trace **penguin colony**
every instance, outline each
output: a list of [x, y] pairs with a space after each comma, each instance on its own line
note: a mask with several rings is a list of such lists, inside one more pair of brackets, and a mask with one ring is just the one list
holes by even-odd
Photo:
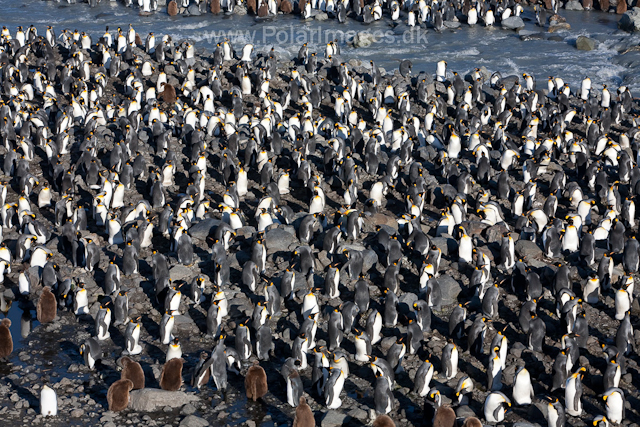
[[[411, 64], [405, 60], [394, 75], [384, 75], [373, 61], [366, 68], [341, 63], [332, 44], [319, 54], [303, 46], [291, 63], [278, 59], [273, 51], [256, 54], [250, 44], [237, 51], [226, 41], [211, 54], [196, 54], [194, 43], [149, 34], [144, 43], [134, 29], [107, 31], [95, 43], [88, 34], [47, 28], [43, 36], [31, 28], [2, 31], [0, 130], [5, 181], [0, 188], [3, 242], [0, 251], [2, 285], [17, 294], [23, 307], [35, 306], [43, 328], [62, 323], [74, 327], [74, 360], [84, 360], [85, 371], [109, 388], [104, 409], [125, 410], [140, 387], [223, 395], [243, 388], [250, 405], [283, 405], [297, 425], [311, 426], [326, 411], [346, 411], [355, 397], [372, 412], [364, 417], [376, 424], [474, 425], [530, 418], [534, 407], [555, 427], [575, 417], [602, 425], [625, 423], [626, 396], [638, 395], [631, 378], [637, 373], [635, 280], [639, 266], [635, 198], [640, 191], [638, 103], [624, 87], [595, 89], [587, 77], [575, 91], [558, 76], [539, 84], [533, 76], [484, 75], [478, 68], [464, 78], [439, 61], [435, 74], [411, 75]], [[11, 366], [13, 346], [9, 319], [0, 322], [0, 363]], [[58, 412], [55, 388], [41, 387], [41, 413], [52, 417]], [[105, 382], [98, 375], [118, 359], [122, 379]], [[153, 364], [157, 371], [153, 378], [142, 369]]]
[[[369, 24], [386, 17], [395, 23], [401, 23], [411, 27], [433, 28], [437, 31], [458, 27], [453, 23], [464, 22], [471, 26], [480, 25], [488, 27], [499, 25], [509, 18], [515, 16], [519, 17], [528, 3], [524, 1], [506, 0], [498, 1], [456, 0], [452, 2], [442, 2], [421, 0], [276, 0], [201, 0], [167, 0], [166, 13], [172, 17], [180, 14], [184, 16], [198, 16], [208, 13], [216, 15], [221, 14], [248, 13], [260, 19], [272, 19], [279, 14], [298, 14], [304, 19], [311, 19], [320, 13], [326, 14], [325, 18], [335, 19], [342, 23], [346, 23], [348, 18]], [[587, 11], [595, 10], [624, 14], [634, 2], [625, 0], [618, 0], [614, 6], [607, 0], [581, 0], [572, 2], [577, 4]], [[535, 5], [536, 20], [540, 26], [545, 26], [547, 18], [547, 10], [553, 14], [552, 18], [557, 18], [561, 6], [570, 3], [556, 0], [537, 0], [528, 2]], [[136, 4], [142, 16], [158, 12], [158, 0], [136, 0]], [[134, 0], [123, 0], [124, 6], [134, 7]], [[91, 7], [95, 7], [102, 0], [87, 0]], [[576, 5], [572, 5], [572, 10], [576, 10]], [[76, 0], [67, 0], [70, 4]]]

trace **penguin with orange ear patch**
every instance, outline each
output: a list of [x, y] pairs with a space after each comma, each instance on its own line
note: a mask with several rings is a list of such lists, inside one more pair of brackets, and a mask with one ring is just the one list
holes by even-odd
[[166, 362], [162, 370], [160, 382], [160, 385], [163, 390], [174, 391], [179, 390], [183, 383], [182, 375], [183, 363], [184, 362], [182, 358], [173, 358]]
[[13, 349], [13, 342], [11, 332], [10, 333], [11, 320], [4, 318], [0, 323], [0, 358], [6, 358], [12, 353]]
[[305, 397], [301, 396], [299, 400], [299, 403], [296, 409], [296, 412], [293, 424], [293, 427], [315, 427], [315, 421], [313, 413], [311, 409], [307, 403]]
[[253, 400], [254, 402], [263, 397], [268, 392], [267, 377], [264, 369], [260, 366], [258, 361], [256, 360], [253, 365], [247, 372], [245, 379], [245, 385], [247, 398]]
[[129, 393], [133, 388], [133, 382], [127, 379], [122, 379], [113, 383], [109, 388], [107, 394], [107, 399], [109, 410], [114, 412], [121, 411], [127, 408], [129, 401]]
[[177, 3], [175, 0], [171, 0], [167, 5], [167, 12], [169, 16], [176, 16], [178, 13], [178, 8]]
[[57, 303], [56, 299], [49, 286], [45, 286], [39, 298], [37, 305], [37, 318], [40, 323], [48, 323], [53, 322], [56, 316], [57, 312]]

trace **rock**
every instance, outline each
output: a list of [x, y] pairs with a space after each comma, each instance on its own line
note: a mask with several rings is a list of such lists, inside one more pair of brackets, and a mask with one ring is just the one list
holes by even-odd
[[572, 28], [571, 27], [568, 23], [564, 22], [565, 23], [557, 23], [553, 25], [550, 25], [548, 31], [550, 33], [554, 33], [562, 31], [568, 31]]
[[78, 409], [74, 409], [70, 412], [70, 416], [73, 418], [80, 418], [84, 416], [84, 410], [77, 408]]
[[519, 32], [521, 41], [525, 41], [540, 40], [544, 39], [544, 37], [542, 33], [538, 32], [531, 32], [527, 31], [527, 34], [523, 34], [524, 30]]
[[452, 29], [456, 29], [460, 27], [461, 26], [460, 22], [456, 21], [444, 21], [444, 26], [447, 28]]
[[267, 253], [270, 254], [277, 252], [285, 251], [289, 251], [289, 246], [298, 241], [295, 235], [281, 228], [274, 228], [265, 233], [265, 244], [267, 248]]
[[584, 9], [580, 2], [576, 0], [569, 0], [565, 5], [565, 9], [568, 10], [580, 11], [584, 10]]
[[199, 7], [197, 4], [193, 3], [187, 8], [187, 13], [184, 15], [193, 16], [200, 16], [201, 14]]
[[247, 15], [247, 8], [243, 5], [236, 5], [233, 13], [235, 15], [242, 16]]
[[182, 280], [187, 281], [191, 279], [194, 275], [193, 270], [190, 268], [180, 264], [178, 264], [170, 269], [169, 274], [172, 281]]
[[523, 19], [518, 16], [511, 16], [501, 22], [503, 23], [501, 24], [504, 29], [519, 30], [524, 28], [525, 26]]
[[457, 299], [462, 289], [461, 284], [448, 274], [444, 274], [437, 278], [440, 284], [442, 296], [442, 306], [446, 306], [459, 303]]
[[369, 31], [363, 31], [356, 34], [353, 41], [353, 46], [356, 48], [365, 48], [369, 46], [377, 41], [376, 37]]
[[485, 231], [485, 236], [488, 243], [502, 243], [502, 238], [504, 233], [508, 232], [507, 228], [505, 224], [501, 223], [488, 228]]
[[475, 417], [477, 416], [473, 410], [468, 406], [466, 405], [462, 405], [464, 406], [459, 406], [455, 411], [458, 418], [467, 419], [465, 418], [471, 417]]
[[[413, 311], [413, 305], [418, 299], [417, 295], [411, 292], [407, 292], [403, 294], [398, 298], [398, 308], [399, 312], [405, 315], [409, 315], [409, 313]], [[393, 338], [395, 342], [395, 337], [390, 337]]]
[[340, 426], [345, 425], [350, 417], [347, 415], [339, 412], [335, 410], [329, 410], [323, 418], [321, 423], [321, 427], [327, 427]]
[[456, 240], [452, 238], [448, 237], [438, 237], [431, 239], [432, 244], [438, 247], [442, 251], [442, 256], [448, 256], [449, 253], [457, 253], [458, 248], [458, 244]]
[[219, 219], [211, 218], [207, 218], [193, 225], [189, 229], [189, 235], [193, 238], [197, 239], [204, 240], [211, 235], [211, 234], [220, 223], [221, 222]]
[[316, 15], [315, 15], [314, 19], [317, 21], [321, 21], [320, 22], [328, 20], [328, 16], [327, 13], [321, 12]]
[[640, 7], [634, 7], [633, 9], [629, 10], [623, 14], [618, 24], [619, 28], [626, 31], [640, 31]]
[[146, 388], [141, 390], [135, 390], [130, 392], [130, 400], [129, 407], [135, 411], [144, 412], [152, 412], [161, 410], [165, 407], [178, 408], [190, 403], [200, 400], [197, 396], [190, 395], [180, 391], [169, 391], [151, 388]]
[[364, 421], [367, 419], [368, 415], [366, 411], [358, 408], [355, 408], [350, 411], [349, 411], [347, 415], [351, 417], [359, 420]]
[[372, 250], [368, 249], [363, 251], [362, 250], [363, 260], [363, 272], [367, 272], [378, 263], [378, 258], [377, 253]]
[[542, 256], [542, 250], [538, 247], [536, 243], [528, 240], [518, 240], [515, 244], [515, 251], [519, 258], [523, 258], [528, 259]]
[[209, 422], [206, 420], [202, 418], [198, 417], [194, 415], [189, 415], [183, 419], [178, 426], [183, 427], [205, 427], [209, 426]]
[[589, 51], [594, 50], [596, 47], [596, 41], [588, 37], [584, 36], [579, 36], [576, 40], [576, 46], [578, 50]]

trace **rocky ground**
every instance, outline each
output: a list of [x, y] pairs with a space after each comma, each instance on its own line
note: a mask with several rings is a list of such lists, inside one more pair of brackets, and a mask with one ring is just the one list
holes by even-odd
[[[103, 252], [98, 270], [93, 276], [81, 268], [73, 268], [68, 257], [59, 251], [58, 229], [53, 225], [53, 208], [39, 209], [33, 204], [34, 213], [54, 232], [46, 246], [53, 251], [60, 278], [83, 279], [89, 291], [91, 315], [77, 318], [70, 312], [61, 312], [54, 324], [40, 325], [29, 318], [34, 312], [33, 301], [17, 297], [17, 276], [27, 266], [14, 263], [1, 288], [4, 301], [13, 302], [6, 312], [15, 320], [12, 329], [17, 348], [7, 361], [0, 361], [0, 415], [6, 425], [125, 425], [146, 426], [291, 425], [295, 409], [286, 405], [286, 388], [279, 372], [299, 327], [299, 300], [284, 303], [282, 315], [271, 320], [276, 348], [271, 361], [261, 363], [268, 375], [270, 391], [262, 402], [246, 402], [242, 375], [229, 374], [229, 388], [225, 394], [215, 390], [212, 382], [200, 392], [187, 385], [167, 399], [156, 395], [138, 395], [138, 404], [152, 411], [129, 409], [118, 414], [107, 411], [106, 391], [120, 376], [116, 362], [124, 346], [124, 327], [111, 327], [111, 339], [103, 342], [104, 358], [94, 371], [89, 371], [78, 351], [79, 345], [95, 333], [93, 320], [103, 293], [101, 286], [109, 259], [122, 257], [122, 248], [108, 245], [104, 231], [89, 220], [89, 230], [82, 233], [99, 242]], [[501, 284], [499, 316], [485, 339], [485, 356], [478, 358], [462, 352], [459, 376], [447, 382], [438, 374], [431, 385], [440, 390], [448, 404], [459, 377], [466, 372], [477, 384], [469, 409], [482, 418], [487, 350], [496, 330], [504, 329], [510, 345], [503, 391], [509, 396], [516, 367], [524, 364], [530, 372], [537, 397], [550, 394], [552, 367], [559, 350], [560, 322], [555, 313], [555, 302], [549, 289], [555, 266], [534, 242], [516, 242], [516, 253], [540, 274], [546, 289], [538, 310], [548, 329], [544, 355], [525, 349], [526, 339], [516, 320], [524, 297], [513, 295], [504, 280], [509, 276], [497, 269], [492, 270], [495, 281]], [[422, 360], [429, 357], [440, 372], [440, 356], [448, 338], [447, 319], [454, 304], [470, 301], [469, 311], [479, 310], [479, 302], [468, 287], [470, 272], [457, 262], [457, 242], [448, 236], [432, 239], [443, 253], [439, 279], [444, 291], [443, 310], [434, 313], [432, 332], [425, 334], [423, 347], [418, 354], [404, 358], [404, 372], [397, 375], [394, 395], [398, 402], [390, 415], [399, 426], [431, 425], [423, 410], [424, 400], [413, 393], [413, 378]], [[123, 278], [123, 287], [129, 289], [131, 316], [142, 315], [144, 352], [136, 358], [144, 367], [148, 388], [157, 388], [166, 348], [158, 342], [161, 313], [155, 303], [150, 250], [142, 249], [139, 274]], [[568, 422], [576, 426], [589, 424], [595, 415], [605, 413], [600, 395], [605, 364], [600, 343], [612, 343], [619, 322], [613, 320], [614, 303], [611, 292], [596, 306], [583, 305], [591, 319], [588, 346], [581, 352], [580, 365], [586, 367], [583, 417], [569, 417]], [[374, 374], [368, 365], [350, 360], [350, 375], [344, 388], [343, 407], [328, 412], [323, 401], [312, 390], [310, 368], [301, 373], [317, 423], [323, 426], [348, 425], [368, 425], [373, 407]], [[253, 221], [239, 231], [230, 252], [231, 285], [224, 289], [231, 311], [224, 325], [228, 345], [233, 346], [236, 324], [249, 318], [262, 295], [252, 295], [241, 283], [242, 265], [249, 259], [251, 238], [255, 231]], [[386, 206], [377, 214], [366, 218], [364, 238], [349, 246], [366, 252], [373, 307], [382, 312], [383, 255], [371, 241], [377, 225], [397, 229], [396, 215], [404, 211], [405, 184], [401, 182], [387, 197]], [[215, 341], [205, 336], [208, 301], [198, 307], [184, 297], [174, 332], [181, 340], [185, 363], [184, 379], [188, 383], [201, 350], [212, 350]], [[178, 264], [174, 253], [169, 252], [169, 240], [161, 235], [154, 236], [153, 247], [168, 256], [174, 282], [187, 282], [201, 272], [212, 275], [208, 237], [221, 215], [213, 211], [210, 217], [188, 230], [196, 246], [196, 261], [191, 268]], [[292, 252], [299, 244], [295, 234], [295, 226], [274, 226], [265, 235], [268, 257], [267, 277], [276, 279], [285, 268], [292, 265]], [[499, 244], [505, 225], [488, 226], [472, 213], [463, 225], [476, 240], [476, 247], [493, 259], [499, 256]], [[628, 403], [626, 426], [638, 422], [639, 395], [636, 387], [640, 380], [637, 355], [627, 358], [627, 373], [621, 381]], [[399, 295], [401, 312], [407, 315], [418, 291], [418, 272], [412, 257], [404, 257]], [[539, 399], [529, 407], [515, 407], [504, 423], [545, 425], [545, 400]], [[218, 170], [218, 138], [210, 138], [208, 192], [216, 207], [224, 191]], [[39, 413], [39, 392], [46, 379], [58, 393], [59, 416], [44, 420]], [[175, 186], [167, 192], [170, 204], [186, 186], [189, 161], [182, 147], [174, 137], [171, 147], [180, 159]], [[405, 335], [407, 316], [402, 317], [396, 329], [384, 328], [382, 344], [375, 346], [373, 355], [383, 357], [396, 339]], [[262, 192], [257, 174], [251, 175], [251, 191], [240, 204], [246, 216], [251, 218]], [[297, 212], [308, 212], [308, 192], [294, 183], [292, 193], [281, 198]], [[316, 286], [323, 288], [323, 270], [331, 261], [322, 248], [322, 231], [316, 237]], [[428, 151], [423, 158], [433, 196], [445, 181]], [[434, 197], [426, 207], [422, 228], [433, 238], [440, 210]], [[114, 123], [100, 129], [102, 151], [107, 152], [120, 136]], [[281, 95], [291, 63], [281, 60], [279, 76], [270, 83], [275, 97]], [[342, 190], [325, 187], [329, 206], [325, 212], [330, 219], [342, 201]], [[138, 135], [148, 163], [160, 165], [162, 160], [146, 142], [150, 138], [144, 128]], [[362, 207], [374, 178], [361, 171], [361, 189], [358, 207]], [[317, 135], [318, 151], [310, 157], [317, 171], [327, 144], [325, 138]], [[95, 192], [79, 180], [78, 198], [88, 206]], [[572, 277], [577, 295], [588, 270], [573, 266]], [[342, 275], [342, 301], [353, 300], [353, 284]], [[138, 182], [138, 189], [128, 191], [127, 200], [137, 201], [145, 191], [143, 182]], [[5, 230], [4, 240], [13, 250], [18, 234], [15, 230]], [[640, 309], [636, 299], [631, 313], [639, 342], [638, 319]], [[320, 321], [317, 344], [324, 345], [327, 335], [326, 324]], [[349, 333], [342, 344], [345, 351], [354, 354], [353, 335]], [[538, 185], [544, 195], [552, 174], [541, 176]], [[323, 306], [338, 307], [341, 301], [319, 296]], [[108, 87], [109, 96], [121, 89], [122, 82], [117, 79]], [[205, 62], [196, 65], [198, 80], [206, 78]], [[176, 71], [166, 66], [170, 84], [179, 83]], [[350, 63], [355, 73], [363, 75], [368, 72], [356, 62]], [[320, 113], [331, 115], [330, 100], [325, 100]], [[37, 150], [33, 165], [44, 164], [41, 150]], [[445, 93], [443, 84], [432, 84], [431, 92]], [[423, 118], [425, 109], [416, 102], [414, 114]], [[514, 189], [520, 190], [517, 178], [521, 171], [513, 171]], [[553, 163], [549, 171], [559, 170], [570, 165]], [[563, 217], [568, 211], [562, 204], [556, 216]], [[458, 414], [461, 418], [472, 415], [467, 407]], [[32, 172], [43, 179], [43, 172], [34, 166]], [[17, 195], [11, 191], [7, 202], [17, 201]], [[490, 87], [484, 87], [488, 97], [496, 93]], [[504, 212], [509, 212], [509, 202], [501, 202]], [[38, 296], [41, 285], [35, 285], [32, 294]], [[258, 101], [249, 97], [247, 107]], [[460, 162], [472, 167], [467, 158]], [[212, 289], [207, 282], [207, 298]], [[20, 340], [21, 331], [29, 332]], [[460, 347], [467, 349], [464, 338]]]

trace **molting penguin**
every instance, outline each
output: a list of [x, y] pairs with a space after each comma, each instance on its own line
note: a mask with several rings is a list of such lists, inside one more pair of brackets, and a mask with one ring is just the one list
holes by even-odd
[[179, 390], [183, 383], [182, 374], [184, 360], [180, 358], [173, 358], [165, 363], [162, 370], [160, 380], [160, 387], [164, 390], [175, 391]]
[[37, 318], [40, 323], [48, 323], [53, 322], [56, 316], [57, 312], [57, 302], [55, 296], [51, 291], [51, 287], [45, 286], [43, 289], [37, 304]]
[[11, 320], [5, 318], [0, 321], [0, 358], [5, 358], [9, 357], [13, 350], [13, 342], [11, 332], [10, 333]]
[[311, 409], [307, 403], [304, 396], [300, 396], [298, 405], [296, 411], [292, 427], [315, 427], [315, 422], [314, 415]]
[[258, 361], [254, 361], [254, 365], [249, 368], [245, 377], [245, 389], [247, 398], [253, 400], [254, 402], [261, 398], [266, 394], [268, 390], [266, 373], [263, 368], [259, 365]]
[[396, 427], [395, 423], [393, 421], [389, 416], [385, 415], [378, 415], [374, 421], [372, 425], [374, 427]]
[[129, 393], [133, 388], [133, 382], [127, 379], [121, 379], [113, 383], [109, 388], [107, 394], [107, 399], [109, 410], [115, 412], [121, 411], [127, 408], [129, 401]]
[[118, 363], [122, 367], [121, 378], [123, 380], [130, 380], [133, 384], [133, 390], [139, 389], [143, 389], [145, 386], [145, 376], [142, 368], [140, 364], [126, 356], [124, 356], [119, 359]]

